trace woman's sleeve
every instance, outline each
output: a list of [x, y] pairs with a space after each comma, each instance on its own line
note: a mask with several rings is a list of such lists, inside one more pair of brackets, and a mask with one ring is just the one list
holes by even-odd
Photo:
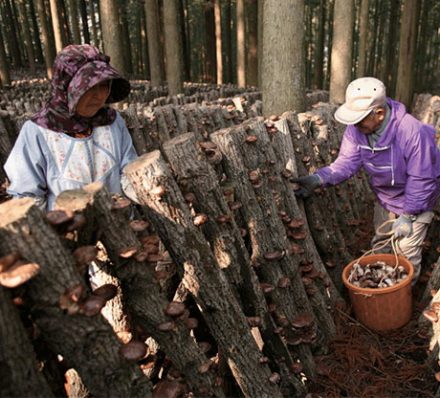
[[122, 117], [118, 113], [118, 126], [121, 132], [121, 155], [120, 170], [120, 174], [122, 174], [124, 167], [129, 163], [134, 160], [138, 157], [134, 148], [131, 136]]
[[46, 177], [47, 161], [42, 148], [38, 131], [31, 122], [26, 122], [22, 128], [11, 152], [5, 164], [4, 168], [10, 182], [7, 192], [14, 197], [35, 197], [41, 206], [46, 200], [47, 192], [47, 182]]

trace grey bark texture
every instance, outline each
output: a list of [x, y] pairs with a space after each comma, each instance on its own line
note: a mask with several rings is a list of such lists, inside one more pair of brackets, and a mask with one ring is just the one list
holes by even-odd
[[261, 71], [263, 104], [263, 114], [267, 116], [274, 114], [281, 114], [287, 110], [303, 111], [305, 107], [305, 85], [304, 76], [305, 64], [303, 47], [304, 33], [303, 17], [304, 13], [304, 0], [264, 0], [263, 11], [263, 42]]
[[6, 288], [0, 287], [0, 391], [2, 396], [7, 397], [19, 398], [28, 396], [37, 397], [52, 397], [53, 395], [42, 374], [38, 368], [37, 360], [31, 343], [28, 338], [27, 333], [22, 323], [17, 310], [12, 302], [11, 296]]
[[[365, 76], [366, 70], [367, 43], [369, 22], [369, 0], [361, 0], [361, 8], [359, 20], [359, 51], [357, 73], [357, 78]], [[395, 23], [392, 20], [391, 23]]]
[[[271, 318], [261, 287], [248, 255], [246, 247], [234, 219], [234, 212], [238, 211], [239, 202], [227, 202], [222, 188], [217, 181], [218, 179], [211, 160], [214, 156], [204, 157], [193, 132], [178, 136], [164, 144], [164, 150], [183, 192], [194, 195], [194, 200], [190, 204], [193, 211], [197, 214], [210, 214], [209, 218], [202, 228], [203, 233], [210, 244], [214, 254], [220, 267], [226, 275], [235, 295], [238, 299], [244, 314], [248, 317], [258, 317], [259, 327], [264, 344], [264, 350], [277, 367], [283, 367], [280, 358], [284, 357], [285, 366], [290, 367], [293, 363], [290, 355], [279, 334], [275, 333], [276, 326]], [[286, 380], [282, 379], [281, 383], [292, 384], [295, 391], [302, 391], [302, 387], [298, 380], [289, 374]], [[212, 151], [216, 150], [213, 142], [208, 142]]]
[[353, 36], [354, 14], [354, 0], [335, 0], [333, 19], [333, 34], [331, 52], [330, 91], [330, 102], [341, 103], [345, 102], [345, 91], [347, 86], [351, 80], [352, 66], [352, 50]]
[[[140, 261], [134, 257], [123, 258], [118, 254], [129, 248], [137, 248], [139, 254], [142, 250], [140, 242], [129, 225], [126, 217], [112, 207], [111, 195], [99, 182], [85, 186], [83, 190], [64, 191], [57, 200], [57, 207], [73, 210], [91, 208], [103, 243], [106, 249], [111, 262], [107, 268], [109, 273], [115, 276], [120, 283], [126, 309], [147, 334], [152, 336], [180, 372], [186, 376], [186, 381], [196, 394], [223, 397], [222, 391], [214, 385], [214, 372], [201, 373], [198, 369], [204, 365], [208, 360], [195, 341], [190, 335], [190, 331], [185, 324], [185, 316], [178, 319], [173, 319], [164, 312], [169, 303], [156, 278], [153, 265], [144, 260]], [[167, 331], [161, 331], [161, 326], [172, 321], [172, 329]], [[70, 207], [68, 203], [75, 203], [75, 208]]]
[[183, 284], [191, 293], [202, 312], [211, 333], [216, 340], [222, 353], [226, 356], [229, 367], [245, 396], [281, 397], [280, 389], [269, 381], [271, 374], [267, 365], [260, 363], [261, 355], [251, 333], [246, 319], [237, 302], [226, 278], [216, 261], [206, 240], [194, 224], [188, 208], [180, 191], [159, 151], [154, 151], [141, 157], [127, 166], [125, 172], [135, 189], [139, 199], [162, 240], [176, 264], [184, 269]]
[[417, 36], [417, 21], [419, 5], [419, 0], [405, 0], [401, 20], [401, 24], [399, 46], [399, 52], [396, 89], [396, 99], [404, 104], [409, 108], [412, 106], [412, 101], [414, 81], [413, 70], [415, 60]]
[[245, 0], [237, 0], [236, 5], [236, 17], [237, 47], [237, 83], [239, 87], [245, 87], [246, 83], [246, 43], [245, 36], [246, 38], [245, 29]]
[[67, 43], [64, 35], [62, 30], [61, 21], [61, 14], [57, 0], [50, 0], [50, 7], [52, 22], [53, 32], [54, 34], [56, 51], [57, 53], [63, 49]]
[[117, 70], [123, 74], [127, 74], [126, 63], [124, 57], [124, 45], [119, 24], [119, 8], [117, 0], [100, 0], [100, 15], [102, 35], [103, 45], [105, 54], [110, 55], [111, 63]]
[[169, 0], [163, 3], [163, 20], [165, 43], [166, 65], [166, 77], [168, 85], [168, 91], [169, 95], [176, 95], [183, 92], [183, 86], [182, 73], [183, 69], [182, 58], [182, 42], [180, 32], [180, 18], [178, 18], [178, 7], [177, 0]]
[[0, 205], [0, 256], [17, 250], [22, 257], [29, 261], [39, 264], [40, 268], [39, 274], [26, 284], [26, 297], [29, 301], [32, 313], [46, 343], [53, 352], [62, 355], [67, 365], [75, 368], [86, 386], [93, 395], [147, 397], [151, 396], [151, 386], [148, 380], [141, 372], [137, 365], [127, 361], [117, 352], [121, 345], [110, 326], [101, 315], [87, 317], [79, 312], [70, 314], [60, 308], [60, 299], [67, 289], [83, 284], [71, 254], [65, 249], [55, 231], [47, 224], [42, 213], [31, 198], [11, 200]]
[[54, 54], [54, 48], [53, 48], [49, 33], [49, 26], [48, 28], [46, 13], [44, 4], [44, 0], [36, 0], [36, 5], [39, 22], [39, 24], [41, 31], [41, 39], [43, 46], [45, 66], [46, 65], [47, 76], [50, 80], [52, 77], [52, 67], [55, 55]]

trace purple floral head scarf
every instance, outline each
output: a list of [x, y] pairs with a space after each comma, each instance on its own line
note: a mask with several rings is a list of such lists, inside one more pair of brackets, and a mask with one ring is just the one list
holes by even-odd
[[103, 107], [92, 118], [81, 117], [75, 113], [78, 102], [85, 92], [95, 85], [107, 80], [112, 80], [111, 89], [109, 96], [106, 102], [111, 103], [117, 102], [127, 97], [130, 91], [130, 83], [118, 73], [109, 63], [110, 58], [91, 45], [70, 45], [64, 48], [57, 56], [54, 63], [53, 76], [51, 83], [51, 95], [47, 104], [30, 119], [40, 126], [59, 132], [74, 133], [82, 132], [92, 127], [111, 124], [115, 119], [116, 111], [108, 107]]

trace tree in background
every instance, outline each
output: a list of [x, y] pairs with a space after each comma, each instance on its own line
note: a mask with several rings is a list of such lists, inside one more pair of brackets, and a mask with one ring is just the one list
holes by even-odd
[[352, 47], [353, 39], [352, 30], [354, 23], [354, 0], [335, 0], [333, 26], [333, 38], [331, 50], [332, 51], [331, 58], [330, 87], [330, 101], [336, 103], [340, 103], [344, 102], [346, 88], [351, 80], [352, 74]]
[[116, 0], [100, 0], [100, 9], [102, 36], [104, 47], [104, 52], [109, 55], [113, 66], [123, 74], [127, 73], [126, 63], [124, 59], [124, 49], [119, 24], [119, 8]]
[[358, 61], [356, 77], [361, 77], [365, 76], [366, 70], [366, 59], [367, 43], [369, 19], [369, 0], [361, 0], [361, 5], [359, 21], [359, 33], [358, 56]]
[[415, 57], [415, 51], [417, 39], [417, 26], [419, 7], [419, 0], [405, 0], [402, 16], [402, 20], [400, 32], [398, 66], [396, 92], [396, 99], [403, 103], [409, 108], [412, 102], [413, 87], [414, 81], [414, 72], [413, 72]]
[[305, 110], [304, 62], [303, 41], [304, 33], [303, 28], [304, 0], [265, 0], [263, 7], [263, 36], [261, 74], [264, 115], [279, 114], [289, 110], [300, 112]]
[[168, 89], [169, 95], [175, 95], [183, 92], [182, 69], [182, 52], [178, 13], [178, 7], [177, 0], [168, 0], [163, 3], [163, 16], [165, 45], [166, 67], [166, 77], [168, 85]]

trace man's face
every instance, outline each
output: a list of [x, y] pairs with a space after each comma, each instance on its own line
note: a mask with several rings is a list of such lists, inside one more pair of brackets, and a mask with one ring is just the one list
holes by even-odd
[[376, 108], [369, 114], [363, 119], [354, 126], [364, 134], [368, 135], [371, 134], [379, 128], [383, 121], [385, 117], [385, 108]]

